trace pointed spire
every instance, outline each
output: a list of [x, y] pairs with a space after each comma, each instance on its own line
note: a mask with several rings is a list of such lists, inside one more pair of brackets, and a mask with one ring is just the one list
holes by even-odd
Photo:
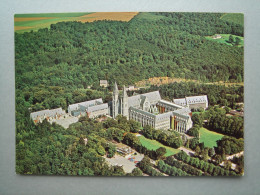
[[127, 94], [126, 89], [124, 84], [123, 89], [123, 97], [127, 97]]
[[113, 93], [116, 94], [118, 94], [118, 87], [116, 82], [115, 81]]

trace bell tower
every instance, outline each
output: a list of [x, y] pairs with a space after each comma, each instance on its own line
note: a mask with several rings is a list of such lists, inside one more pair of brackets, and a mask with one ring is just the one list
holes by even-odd
[[125, 86], [124, 85], [123, 90], [121, 101], [121, 114], [129, 119], [129, 114], [128, 101], [128, 97]]
[[119, 93], [117, 83], [115, 82], [113, 91], [112, 104], [112, 117], [115, 118], [116, 118], [117, 114], [118, 116], [119, 102], [119, 97], [118, 99]]

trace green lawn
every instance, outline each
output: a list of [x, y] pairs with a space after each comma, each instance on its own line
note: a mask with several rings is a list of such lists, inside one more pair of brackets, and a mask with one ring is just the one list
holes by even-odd
[[204, 144], [206, 147], [210, 147], [211, 148], [215, 146], [217, 146], [216, 141], [221, 139], [224, 135], [211, 131], [207, 130], [207, 129], [202, 127], [200, 130], [200, 141], [201, 143], [204, 142]]
[[173, 155], [179, 152], [180, 152], [180, 150], [169, 147], [162, 144], [155, 140], [148, 139], [143, 136], [140, 136], [138, 137], [142, 145], [148, 149], [153, 150], [155, 150], [159, 148], [159, 147], [163, 147], [166, 148], [166, 152], [165, 156], [167, 156], [165, 157]]
[[165, 18], [165, 16], [157, 15], [153, 13], [143, 12], [141, 12], [135, 17], [142, 20], [157, 21], [161, 19]]
[[[220, 43], [226, 44], [232, 46], [232, 44], [227, 42], [229, 39], [230, 34], [220, 34], [221, 36], [221, 38], [217, 39], [213, 39], [212, 36], [207, 36], [205, 37], [206, 39], [214, 41]], [[240, 38], [241, 41], [239, 45], [237, 46], [240, 47], [244, 46], [244, 37], [239, 36], [235, 35], [231, 35], [234, 37], [234, 41], [236, 37]]]
[[223, 17], [222, 15], [220, 19], [225, 21], [232, 22], [237, 24], [244, 25], [244, 15], [241, 13], [227, 13], [223, 15]]

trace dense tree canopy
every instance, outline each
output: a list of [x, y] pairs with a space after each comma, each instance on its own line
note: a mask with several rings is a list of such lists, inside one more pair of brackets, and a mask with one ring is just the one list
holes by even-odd
[[[233, 46], [226, 45], [206, 40], [204, 36], [219, 33], [233, 34], [243, 36], [243, 26], [220, 20], [221, 14], [169, 13], [150, 13], [151, 18], [147, 18], [144, 13], [140, 13], [129, 22], [111, 21], [99, 21], [91, 23], [71, 22], [63, 22], [51, 25], [50, 29], [40, 29], [39, 31], [20, 34], [15, 33], [16, 120], [16, 172], [23, 174], [94, 175], [120, 176], [126, 175], [121, 166], [108, 166], [102, 156], [106, 155], [110, 158], [114, 156], [116, 149], [111, 141], [123, 142], [153, 159], [161, 159], [165, 152], [165, 148], [160, 148], [156, 151], [150, 150], [141, 145], [139, 139], [132, 134], [140, 131], [140, 124], [120, 116], [116, 120], [110, 119], [102, 123], [86, 118], [81, 118], [78, 123], [72, 125], [67, 129], [55, 124], [50, 125], [47, 121], [35, 126], [29, 117], [29, 112], [60, 107], [66, 110], [69, 104], [75, 103], [102, 97], [105, 102], [111, 101], [111, 85], [115, 80], [119, 85], [128, 84], [133, 84], [138, 81], [157, 76], [166, 76], [180, 78], [193, 79], [203, 82], [226, 81], [243, 82], [243, 48], [235, 46], [240, 40], [235, 40]], [[140, 93], [159, 89], [162, 96], [170, 101], [174, 98], [181, 98], [185, 96], [207, 94], [211, 105], [217, 104], [234, 108], [237, 102], [243, 102], [243, 86], [226, 87], [221, 85], [203, 84], [192, 82], [185, 83], [174, 83], [169, 85], [155, 86], [139, 91]], [[241, 119], [218, 117], [214, 109], [208, 117], [208, 125], [213, 129], [237, 137], [242, 137], [243, 132]], [[210, 167], [195, 168], [189, 165], [176, 161], [170, 161], [171, 165], [160, 161], [158, 168], [168, 175], [202, 175], [202, 170], [208, 169], [207, 173], [222, 175], [221, 169]], [[181, 137], [177, 132], [160, 132], [145, 126], [143, 132], [146, 137], [157, 140], [166, 145], [177, 148], [183, 145]], [[220, 155], [225, 147], [225, 154], [231, 154], [241, 150], [243, 139], [238, 141], [234, 138], [225, 138], [218, 142], [216, 152]], [[150, 175], [163, 175], [151, 165], [149, 158], [145, 157], [138, 168], [128, 175], [142, 176], [142, 171]], [[196, 137], [188, 142], [190, 148], [194, 149], [198, 146], [203, 150]], [[99, 79], [107, 79], [110, 84], [109, 88], [99, 87]], [[87, 146], [83, 141], [86, 136], [88, 140]], [[197, 117], [199, 126], [202, 121]], [[197, 160], [191, 163], [197, 166]]]

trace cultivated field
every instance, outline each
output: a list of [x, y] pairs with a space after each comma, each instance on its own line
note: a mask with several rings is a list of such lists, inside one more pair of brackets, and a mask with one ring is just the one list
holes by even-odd
[[138, 14], [138, 12], [105, 12], [89, 13], [85, 12], [87, 13], [61, 13], [39, 14], [16, 14], [14, 17], [15, 28], [15, 32], [23, 33], [24, 32], [28, 32], [32, 30], [38, 30], [41, 28], [49, 28], [51, 24], [55, 24], [59, 22], [66, 21], [71, 21], [88, 22], [92, 22], [100, 20], [106, 20], [123, 21], [127, 21], [131, 20], [134, 16]]
[[153, 150], [155, 150], [159, 148], [159, 147], [163, 147], [166, 148], [166, 152], [165, 156], [170, 156], [175, 154], [181, 151], [179, 149], [175, 149], [167, 146], [165, 146], [157, 141], [156, 140], [152, 140], [148, 139], [143, 136], [140, 136], [138, 137], [142, 145], [148, 149]]
[[77, 19], [77, 21], [83, 22], [92, 22], [100, 20], [105, 20], [122, 21], [127, 21], [127, 22], [131, 20], [134, 16], [138, 14], [138, 12], [96, 12], [98, 13], [93, 13], [82, 16]]
[[204, 142], [205, 147], [209, 147], [211, 148], [215, 146], [217, 146], [216, 141], [221, 139], [224, 135], [211, 131], [207, 130], [207, 129], [202, 127], [199, 132], [200, 134], [200, 141], [201, 143]]

